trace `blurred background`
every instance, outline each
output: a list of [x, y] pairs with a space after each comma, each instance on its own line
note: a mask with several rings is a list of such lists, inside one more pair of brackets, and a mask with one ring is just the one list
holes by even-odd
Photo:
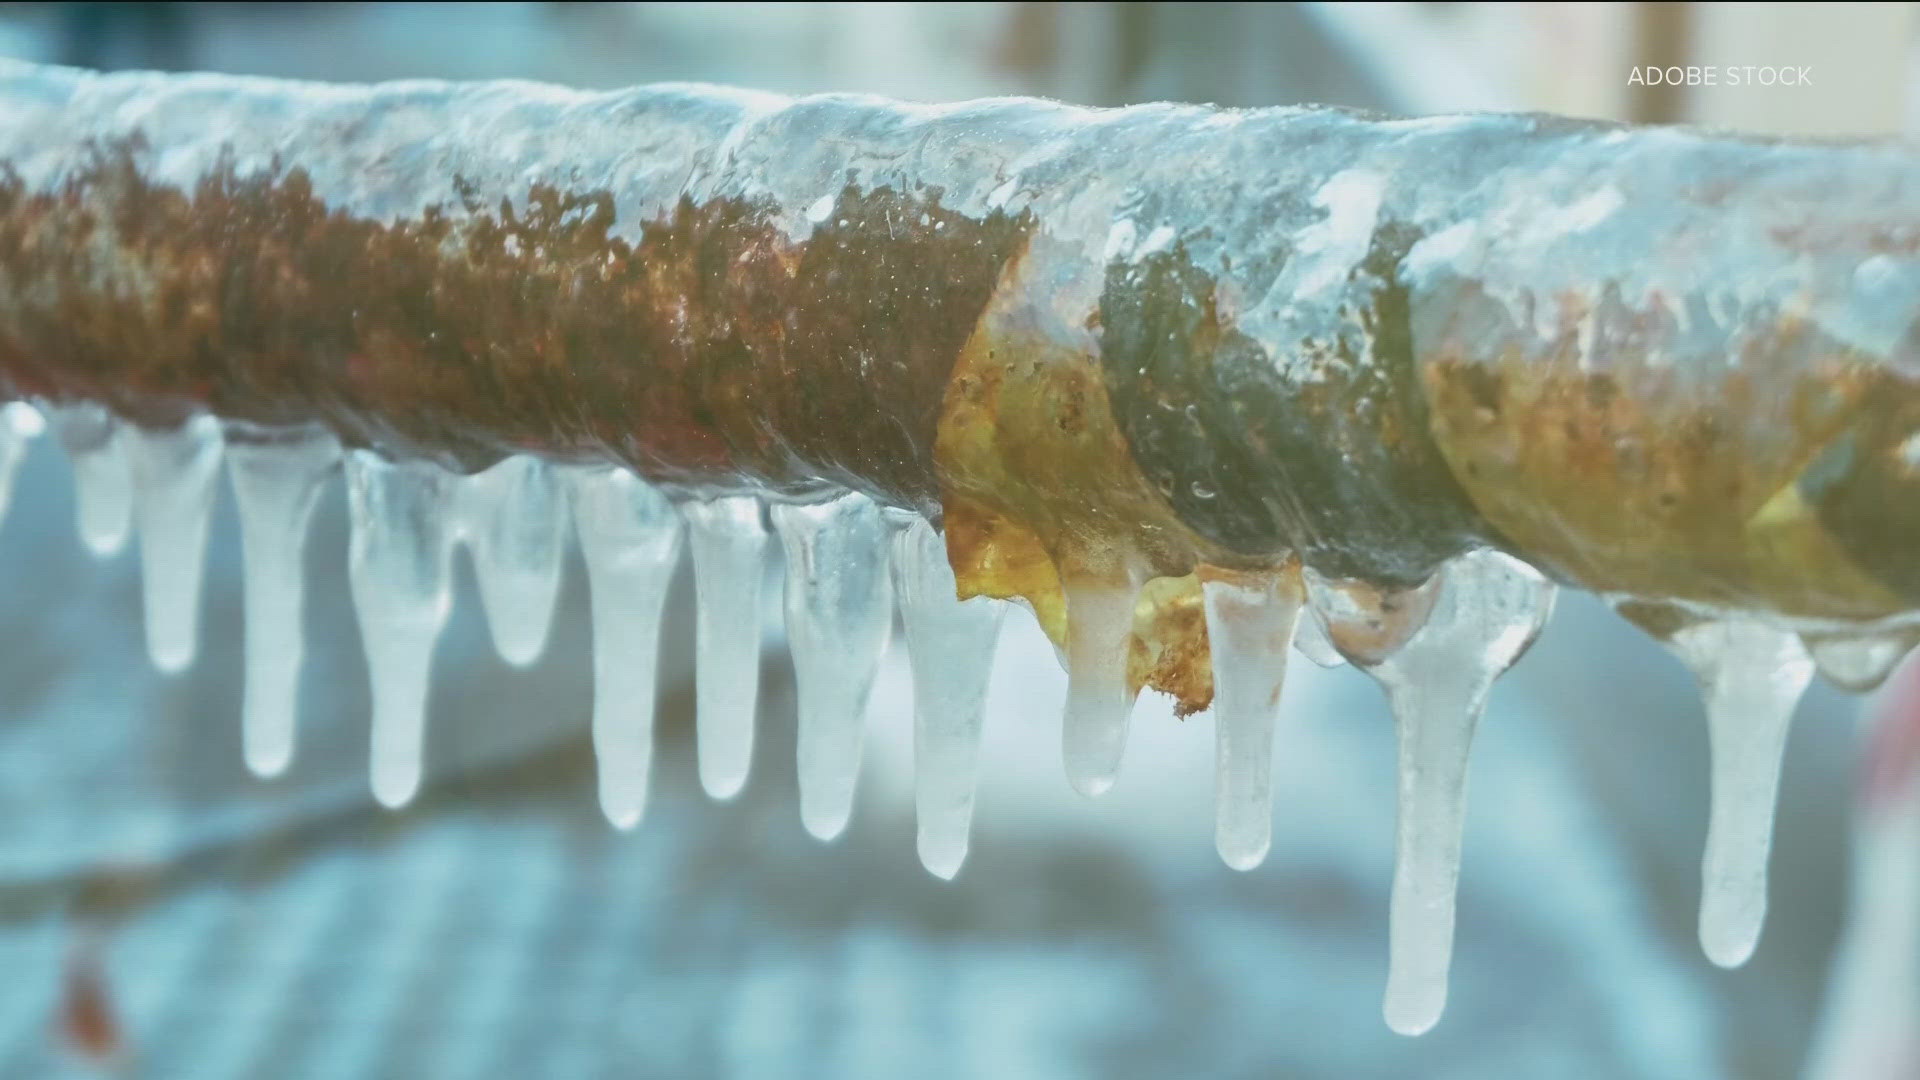
[[[1538, 646], [1498, 688], [1477, 750], [1451, 1007], [1436, 1032], [1407, 1041], [1381, 1023], [1394, 784], [1392, 731], [1382, 698], [1364, 677], [1295, 660], [1278, 737], [1274, 852], [1254, 873], [1226, 870], [1211, 847], [1212, 719], [1174, 720], [1164, 699], [1142, 699], [1121, 784], [1098, 803], [1074, 797], [1060, 775], [1057, 726], [1065, 679], [1030, 617], [1011, 615], [997, 656], [972, 857], [954, 884], [926, 875], [913, 855], [909, 675], [896, 646], [876, 688], [860, 804], [848, 835], [822, 846], [801, 831], [793, 787], [791, 673], [775, 618], [765, 629], [760, 751], [745, 795], [720, 805], [699, 794], [692, 754], [691, 588], [678, 582], [668, 618], [653, 802], [639, 830], [618, 834], [598, 817], [586, 735], [591, 689], [584, 579], [576, 557], [547, 657], [523, 672], [493, 658], [468, 572], [436, 662], [425, 791], [407, 812], [378, 812], [366, 791], [366, 675], [345, 585], [345, 500], [332, 491], [314, 529], [300, 753], [290, 774], [268, 783], [246, 774], [238, 740], [241, 617], [238, 532], [224, 492], [212, 544], [201, 663], [177, 679], [153, 674], [143, 655], [135, 558], [94, 562], [75, 541], [68, 465], [44, 438], [30, 454], [0, 540], [0, 821], [0, 1077], [824, 1077], [1787, 1078], [1801, 1074], [1845, 903], [1857, 702], [1816, 684], [1802, 707], [1785, 772], [1769, 930], [1753, 963], [1731, 974], [1710, 967], [1693, 937], [1707, 777], [1705, 728], [1692, 682], [1675, 661], [1587, 596], [1567, 596]], [[521, 77], [595, 87], [692, 78], [790, 92], [853, 90], [930, 100], [1022, 92], [1104, 105], [1168, 98], [1251, 106], [1323, 101], [1409, 115], [1468, 109], [1528, 110], [1797, 133], [1900, 133], [1920, 119], [1915, 4], [607, 4], [0, 4], [0, 55], [94, 67], [202, 70], [336, 80]], [[1810, 65], [1812, 86], [1677, 89], [1629, 84], [1637, 64]]]

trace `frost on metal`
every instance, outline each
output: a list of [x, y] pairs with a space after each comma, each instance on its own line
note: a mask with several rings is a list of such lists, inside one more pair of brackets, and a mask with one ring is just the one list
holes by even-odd
[[[789, 99], [686, 84], [593, 95], [524, 84], [317, 86], [209, 76], [114, 75], [0, 66], [0, 381], [14, 398], [47, 403], [80, 468], [89, 535], [104, 551], [125, 536], [128, 450], [208, 413], [257, 442], [279, 430], [328, 450], [281, 470], [310, 488], [346, 447], [359, 481], [405, 464], [423, 530], [451, 504], [431, 471], [473, 474], [519, 454], [572, 468], [575, 518], [606, 524], [605, 491], [664, 537], [686, 516], [704, 603], [737, 619], [760, 595], [733, 580], [764, 543], [763, 501], [788, 548], [795, 649], [853, 634], [859, 654], [814, 658], [803, 779], [815, 833], [837, 834], [850, 805], [869, 661], [886, 647], [889, 552], [899, 552], [910, 645], [959, 651], [980, 680], [997, 615], [962, 597], [1024, 600], [1070, 661], [1063, 748], [1074, 784], [1093, 794], [1115, 782], [1133, 696], [1153, 685], [1197, 711], [1223, 687], [1220, 842], [1236, 866], [1263, 854], [1267, 745], [1287, 641], [1374, 672], [1393, 689], [1406, 756], [1403, 805], [1445, 807], [1444, 820], [1402, 822], [1407, 846], [1443, 845], [1407, 877], [1408, 896], [1451, 892], [1466, 743], [1488, 684], [1527, 647], [1559, 580], [1603, 592], [1692, 663], [1715, 700], [1744, 700], [1728, 680], [1782, 656], [1800, 673], [1765, 697], [1776, 741], [1810, 663], [1851, 687], [1873, 684], [1913, 643], [1920, 596], [1920, 158], [1899, 144], [1790, 142], [1516, 115], [1392, 121], [1327, 108], [1238, 111], [1162, 104], [1102, 112], [1025, 99], [924, 107], [850, 95]], [[1726, 817], [1707, 935], [1737, 960], [1757, 933], [1764, 846], [1776, 753], [1748, 747], [1715, 772]], [[951, 875], [964, 855], [977, 724], [966, 687], [946, 686], [950, 706], [922, 713], [935, 865]], [[542, 611], [558, 540], [493, 520], [431, 529], [526, 540], [487, 552], [484, 587]], [[743, 783], [754, 685], [714, 676], [702, 689], [709, 788], [725, 796]], [[419, 638], [431, 642], [446, 550], [368, 512], [362, 527], [368, 573], [419, 577]], [[1444, 997], [1446, 934], [1407, 925], [1407, 995], [1388, 1009], [1407, 1030], [1431, 1024]], [[422, 684], [399, 672], [388, 786], [395, 802], [413, 790]], [[644, 719], [620, 725], [619, 818], [638, 817], [650, 736]], [[678, 543], [647, 556], [596, 524], [599, 564], [664, 575]], [[516, 487], [461, 504], [558, 520], [552, 481], [542, 506]], [[305, 489], [253, 500], [281, 533], [304, 523]], [[283, 765], [290, 718], [261, 716], [262, 763]], [[1418, 781], [1429, 742], [1461, 782]], [[1740, 743], [1737, 710], [1718, 709], [1714, 743]], [[537, 653], [545, 623], [495, 633]], [[743, 655], [708, 642], [700, 657], [736, 671]], [[191, 657], [181, 618], [158, 646]], [[924, 560], [943, 540], [953, 586]], [[1236, 668], [1214, 673], [1209, 629]]]

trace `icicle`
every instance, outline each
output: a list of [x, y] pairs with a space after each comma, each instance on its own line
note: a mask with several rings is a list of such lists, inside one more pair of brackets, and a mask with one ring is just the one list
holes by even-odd
[[303, 656], [304, 552], [311, 514], [325, 483], [339, 466], [340, 446], [330, 432], [317, 426], [266, 432], [244, 425], [228, 425], [227, 462], [240, 523], [244, 564], [245, 660], [243, 743], [245, 760], [252, 771], [263, 778], [278, 775], [290, 764], [294, 750], [298, 681]]
[[1705, 694], [1712, 759], [1709, 826], [1703, 868], [1699, 936], [1704, 951], [1715, 964], [1731, 968], [1745, 963], [1754, 950], [1763, 926], [1767, 903], [1767, 871], [1781, 766], [1792, 714], [1813, 673], [1813, 664], [1795, 635], [1753, 622], [1702, 622], [1680, 628], [1666, 643], [1699, 678]]
[[786, 564], [785, 610], [798, 696], [798, 773], [803, 824], [809, 833], [822, 841], [838, 837], [850, 819], [864, 739], [864, 714], [875, 673], [891, 633], [892, 602], [888, 565], [889, 529], [878, 506], [862, 494], [850, 493], [828, 502], [808, 505], [777, 504], [771, 508], [771, 518], [784, 543]]
[[123, 549], [131, 528], [133, 497], [132, 477], [126, 458], [122, 425], [111, 413], [97, 405], [83, 402], [49, 407], [53, 426], [73, 465], [77, 527], [84, 546], [95, 556], [104, 559]]
[[153, 666], [166, 673], [180, 672], [190, 666], [197, 651], [201, 584], [204, 572], [205, 551], [222, 452], [222, 433], [218, 420], [202, 413], [173, 430], [159, 431], [131, 428], [128, 448], [134, 486], [134, 507], [139, 536], [147, 645]]
[[595, 683], [592, 727], [602, 812], [616, 828], [629, 829], [639, 822], [646, 803], [652, 750], [659, 634], [662, 609], [676, 566], [680, 542], [680, 522], [666, 496], [623, 467], [573, 469], [569, 476], [576, 528], [587, 569], [591, 593]]
[[348, 454], [346, 466], [352, 532], [349, 562], [350, 584], [368, 662], [372, 696], [372, 788], [377, 799], [389, 808], [405, 805], [419, 789], [432, 661], [438, 636], [451, 609], [450, 572], [451, 541], [447, 526], [452, 478], [428, 463], [392, 463], [365, 449]]
[[1066, 659], [1068, 671], [1068, 688], [1063, 721], [1063, 758], [1069, 783], [1082, 795], [1096, 798], [1110, 789], [1117, 778], [1124, 754], [1133, 699], [1125, 672], [1141, 576], [1129, 571], [1114, 578], [1089, 576], [1067, 577], [1063, 582], [1067, 624]]
[[45, 421], [40, 412], [31, 405], [22, 401], [13, 401], [0, 407], [0, 519], [3, 519], [10, 504], [15, 478], [32, 440], [44, 430]]
[[482, 603], [497, 653], [511, 665], [526, 666], [538, 659], [546, 645], [562, 576], [566, 518], [565, 496], [548, 465], [538, 458], [522, 455], [509, 457], [463, 480], [460, 494], [466, 533]]
[[1308, 573], [1309, 596], [1325, 616], [1330, 639], [1386, 688], [1397, 724], [1399, 770], [1395, 868], [1390, 917], [1390, 969], [1383, 1014], [1392, 1030], [1412, 1036], [1430, 1029], [1444, 1011], [1453, 940], [1468, 757], [1473, 735], [1493, 681], [1517, 660], [1536, 637], [1551, 610], [1555, 589], [1531, 568], [1495, 551], [1477, 550], [1450, 561], [1424, 587], [1401, 594], [1376, 594], [1359, 587], [1338, 588]]
[[766, 534], [759, 501], [751, 496], [731, 496], [682, 504], [697, 591], [696, 644], [697, 751], [702, 787], [714, 799], [730, 799], [742, 789], [749, 773], [754, 740], [760, 658], [760, 597]]
[[1805, 634], [1802, 639], [1819, 674], [1833, 685], [1847, 691], [1863, 693], [1879, 686], [1920, 640], [1920, 630], [1903, 628], [1863, 634]]
[[985, 694], [1005, 603], [985, 596], [959, 600], [943, 537], [917, 516], [894, 534], [894, 574], [913, 675], [915, 711], [914, 747], [919, 857], [929, 872], [951, 881], [966, 858], [974, 803]]
[[1297, 575], [1274, 573], [1268, 575], [1203, 580], [1202, 586], [1214, 680], [1213, 710], [1216, 736], [1215, 841], [1220, 857], [1233, 869], [1250, 870], [1264, 860], [1271, 842], [1271, 781], [1273, 730], [1286, 668], [1288, 650], [1303, 603], [1302, 587]]

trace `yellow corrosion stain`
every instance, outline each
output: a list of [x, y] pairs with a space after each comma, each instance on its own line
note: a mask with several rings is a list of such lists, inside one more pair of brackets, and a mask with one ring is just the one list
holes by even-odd
[[1539, 356], [1513, 350], [1480, 363], [1452, 342], [1421, 368], [1436, 443], [1477, 509], [1527, 557], [1597, 591], [1681, 599], [1710, 605], [1768, 609], [1794, 616], [1857, 619], [1882, 617], [1907, 605], [1856, 566], [1801, 497], [1798, 480], [1856, 421], [1873, 383], [1868, 365], [1844, 357], [1782, 371], [1751, 360], [1710, 373], [1622, 358], [1582, 365], [1570, 338]]
[[[1055, 644], [1065, 646], [1068, 627], [1063, 585], [1076, 581], [1146, 581], [1148, 615], [1136, 623], [1139, 680], [1178, 697], [1183, 711], [1204, 707], [1212, 692], [1196, 583], [1186, 576], [1213, 552], [1210, 545], [1184, 526], [1164, 499], [1140, 473], [1110, 410], [1093, 323], [1100, 288], [1099, 263], [1081, 251], [1036, 234], [1027, 251], [1011, 261], [956, 364], [945, 395], [935, 443], [949, 553], [960, 594], [1025, 599]], [[1186, 584], [1162, 585], [1155, 578], [1181, 578]]]
[[1136, 599], [1133, 637], [1130, 643], [1127, 670], [1130, 691], [1136, 695], [1144, 685], [1158, 689], [1174, 698], [1176, 716], [1185, 717], [1209, 707], [1214, 692], [1204, 608], [1199, 576], [1153, 578], [1144, 585]]

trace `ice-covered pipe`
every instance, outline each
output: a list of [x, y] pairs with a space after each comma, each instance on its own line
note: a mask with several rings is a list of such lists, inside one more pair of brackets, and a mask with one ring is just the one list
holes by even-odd
[[[1218, 841], [1236, 866], [1258, 861], [1284, 643], [1364, 666], [1391, 689], [1403, 754], [1391, 1022], [1422, 1031], [1443, 1007], [1469, 740], [1493, 678], [1525, 651], [1552, 606], [1546, 575], [1601, 591], [1671, 644], [1707, 686], [1717, 763], [1701, 937], [1722, 963], [1743, 960], [1760, 934], [1772, 796], [1791, 709], [1813, 666], [1850, 687], [1873, 684], [1914, 643], [1920, 595], [1920, 155], [1899, 143], [1786, 141], [1514, 115], [1391, 120], [1326, 109], [1227, 110], [1162, 104], [1104, 111], [1022, 99], [925, 106], [846, 96], [789, 99], [686, 84], [593, 94], [515, 83], [335, 87], [212, 76], [111, 75], [0, 65], [0, 389], [47, 404], [77, 466], [84, 536], [107, 552], [137, 523], [155, 580], [197, 566], [212, 472], [192, 472], [191, 501], [161, 484], [233, 443], [237, 469], [286, 481], [251, 502], [250, 574], [297, 610], [297, 549], [259, 560], [252, 549], [301, 532], [314, 485], [349, 447], [355, 590], [378, 681], [376, 787], [397, 803], [417, 784], [427, 675], [455, 544], [472, 547], [498, 641], [522, 662], [545, 642], [567, 497], [594, 577], [602, 709], [603, 796], [617, 822], [640, 816], [651, 735], [651, 629], [686, 519], [702, 585], [702, 701], [750, 707], [752, 647], [726, 647], [718, 612], [752, 613], [764, 497], [788, 553], [787, 615], [803, 699], [800, 772], [809, 829], [834, 836], [850, 810], [867, 686], [890, 627], [893, 557], [912, 649], [965, 669], [920, 716], [928, 865], [949, 876], [962, 856], [979, 724], [977, 696], [999, 610], [958, 596], [1023, 597], [1055, 638], [1070, 669], [1063, 744], [1070, 778], [1090, 794], [1114, 783], [1133, 693], [1149, 683], [1200, 709], [1222, 684]], [[299, 658], [282, 650], [249, 724], [257, 768], [280, 768], [290, 747], [285, 687]], [[156, 658], [173, 667], [191, 658], [190, 589], [149, 588]], [[716, 718], [708, 784], [720, 796], [739, 789], [752, 715]], [[0, 427], [0, 467], [39, 414]], [[942, 537], [952, 576], [928, 570]]]
[[1321, 573], [1406, 585], [1471, 545], [1491, 545], [1596, 590], [1838, 622], [1884, 618], [1920, 604], [1920, 398], [1913, 323], [1920, 292], [1920, 156], [1897, 143], [1784, 141], [1512, 115], [1390, 121], [1327, 109], [1226, 110], [1162, 104], [1101, 112], [1024, 99], [923, 107], [849, 95], [791, 99], [686, 84], [593, 94], [519, 83], [326, 86], [213, 76], [106, 75], [19, 65], [0, 68], [0, 374], [18, 395], [99, 400], [132, 417], [167, 420], [196, 407], [255, 422], [323, 421], [348, 442], [475, 468], [514, 450], [617, 460], [666, 485], [803, 495], [832, 484], [947, 517], [960, 585], [1014, 593], [1053, 590], [1032, 559], [1115, 578], [1122, 550], [1152, 573], [1269, 565], [1290, 550]]

